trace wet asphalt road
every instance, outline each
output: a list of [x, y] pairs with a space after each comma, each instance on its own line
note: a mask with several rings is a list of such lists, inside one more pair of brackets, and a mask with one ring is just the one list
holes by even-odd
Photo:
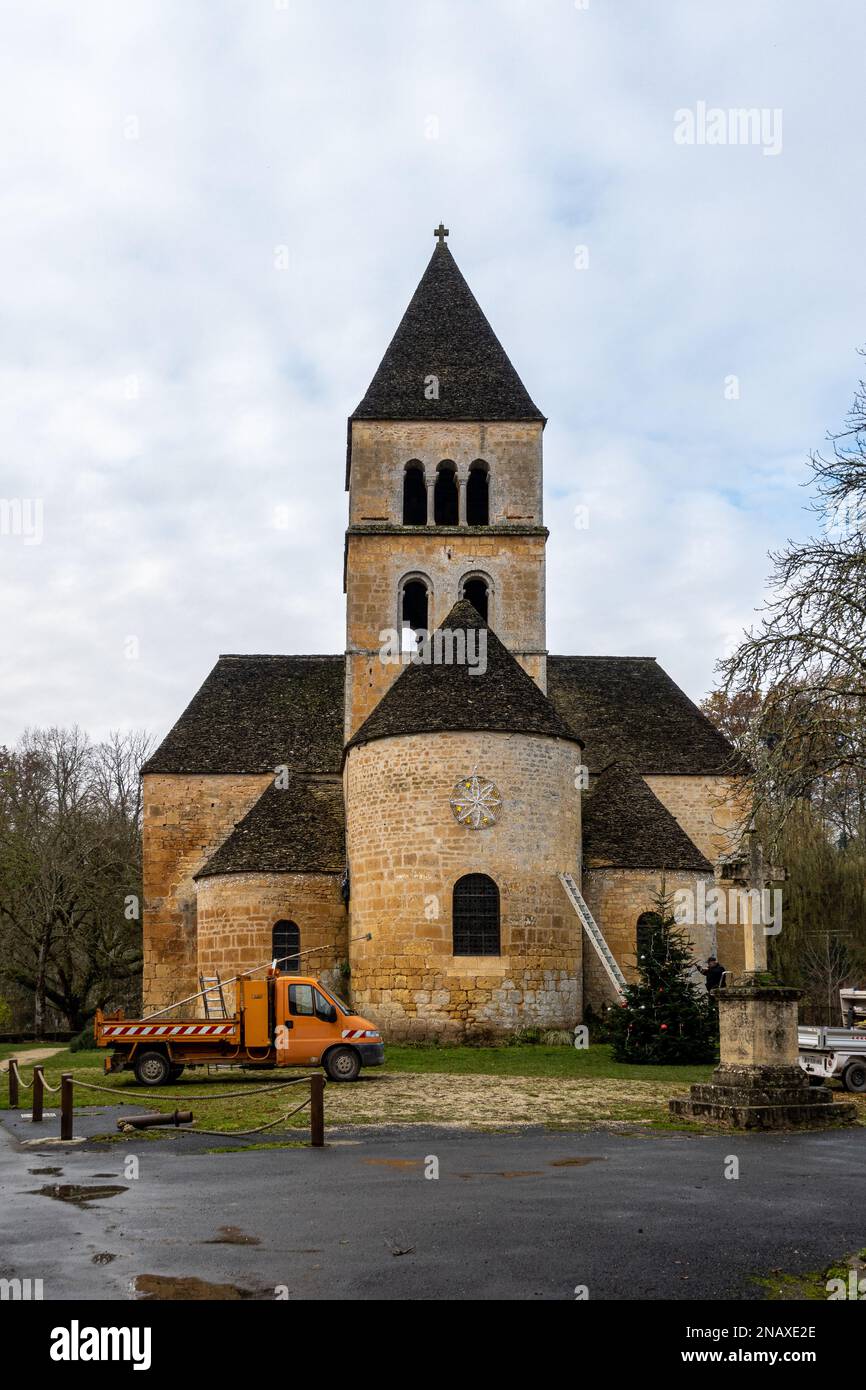
[[[0, 1130], [0, 1277], [42, 1278], [45, 1299], [132, 1299], [136, 1276], [187, 1277], [239, 1287], [252, 1297], [273, 1298], [281, 1285], [292, 1299], [571, 1299], [576, 1285], [586, 1285], [591, 1299], [747, 1299], [764, 1296], [750, 1276], [817, 1269], [866, 1244], [866, 1129], [795, 1136], [710, 1137], [531, 1131], [498, 1135], [428, 1128], [381, 1131], [333, 1131], [325, 1151], [296, 1148], [208, 1154], [203, 1138], [115, 1144], [103, 1149], [19, 1148], [7, 1118]], [[36, 1191], [57, 1183], [125, 1188], [78, 1206]], [[123, 1168], [129, 1154], [139, 1159], [139, 1177], [127, 1180]], [[726, 1156], [739, 1158], [740, 1177], [725, 1179]], [[438, 1158], [439, 1179], [425, 1178], [426, 1157]], [[111, 1127], [95, 1114], [86, 1122], [91, 1133]], [[30, 1139], [33, 1126], [16, 1124], [17, 1134]]]

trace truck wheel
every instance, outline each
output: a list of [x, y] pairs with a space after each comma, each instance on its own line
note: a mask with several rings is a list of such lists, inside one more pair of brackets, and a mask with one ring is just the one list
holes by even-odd
[[861, 1093], [866, 1092], [866, 1063], [857, 1061], [849, 1063], [843, 1075], [843, 1084], [848, 1092]]
[[163, 1084], [168, 1080], [171, 1069], [168, 1059], [162, 1053], [155, 1051], [145, 1051], [136, 1057], [134, 1065], [135, 1076], [139, 1084], [150, 1086], [158, 1086]]
[[358, 1077], [361, 1067], [359, 1054], [351, 1047], [338, 1047], [329, 1052], [326, 1056], [324, 1062], [325, 1069], [330, 1079], [336, 1082], [355, 1081]]

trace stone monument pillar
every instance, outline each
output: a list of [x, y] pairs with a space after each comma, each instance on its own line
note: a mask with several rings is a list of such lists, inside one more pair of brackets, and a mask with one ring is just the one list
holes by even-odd
[[746, 881], [750, 890], [744, 924], [746, 973], [736, 980], [728, 976], [724, 987], [714, 992], [719, 1007], [720, 1062], [710, 1083], [692, 1085], [690, 1097], [669, 1101], [672, 1114], [741, 1129], [772, 1129], [798, 1126], [823, 1127], [855, 1123], [858, 1109], [853, 1102], [835, 1102], [831, 1090], [825, 1085], [813, 1086], [798, 1060], [798, 1001], [803, 991], [773, 983], [767, 972], [766, 934], [759, 904], [764, 883], [763, 859], [754, 829], [750, 833], [749, 869]]
[[692, 1085], [690, 1097], [669, 1101], [672, 1114], [743, 1129], [771, 1129], [797, 1126], [822, 1127], [855, 1123], [858, 1110], [853, 1102], [835, 1102], [828, 1086], [813, 1086], [798, 1062], [797, 1003], [803, 991], [765, 983], [751, 983], [745, 979], [717, 992], [720, 1028], [720, 1062], [710, 1083]]

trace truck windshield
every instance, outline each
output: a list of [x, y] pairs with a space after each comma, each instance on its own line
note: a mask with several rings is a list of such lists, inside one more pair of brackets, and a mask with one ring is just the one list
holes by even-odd
[[341, 1012], [347, 1015], [352, 1015], [355, 1011], [347, 1004], [332, 990], [328, 990], [327, 995], [335, 1005], [339, 1008]]

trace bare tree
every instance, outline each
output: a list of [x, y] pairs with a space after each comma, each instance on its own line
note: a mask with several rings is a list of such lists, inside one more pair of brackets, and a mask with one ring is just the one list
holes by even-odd
[[28, 730], [15, 750], [0, 753], [0, 977], [33, 997], [34, 1026], [38, 1034], [45, 1028], [47, 1007], [52, 1006], [73, 1028], [80, 1028], [93, 1009], [133, 989], [141, 966], [139, 904], [141, 900], [140, 801], [138, 770], [150, 744], [144, 734], [114, 734], [103, 744], [93, 745], [81, 730]]
[[721, 663], [722, 692], [728, 699], [762, 693], [761, 715], [745, 730], [742, 748], [754, 768], [754, 812], [762, 812], [773, 841], [798, 800], [827, 797], [836, 804], [848, 834], [857, 833], [866, 809], [866, 384], [860, 383], [844, 429], [829, 436], [831, 456], [811, 455], [812, 482], [816, 490], [811, 506], [821, 521], [818, 535], [800, 546], [790, 542], [783, 551], [772, 554], [771, 593], [758, 624], [729, 658]]

